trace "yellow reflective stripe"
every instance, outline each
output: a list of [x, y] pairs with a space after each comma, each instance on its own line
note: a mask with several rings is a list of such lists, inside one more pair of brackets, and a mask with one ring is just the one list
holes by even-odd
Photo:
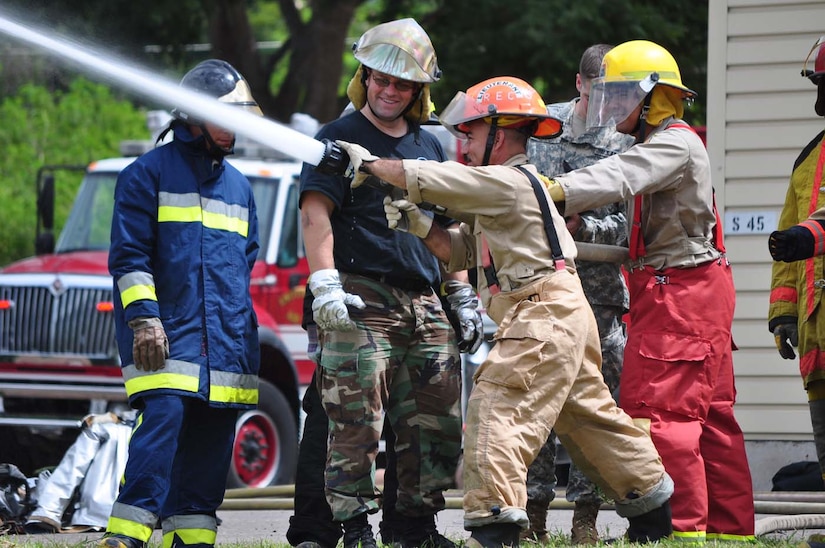
[[209, 209], [204, 208], [199, 202], [197, 195], [176, 195], [169, 193], [164, 193], [162, 202], [169, 205], [159, 205], [158, 210], [158, 222], [201, 222], [205, 227], [220, 230], [237, 233], [244, 237], [248, 236], [248, 214], [246, 208], [239, 206], [232, 206], [216, 200], [206, 200]]
[[241, 219], [207, 211], [203, 211], [203, 223], [205, 227], [237, 233], [244, 237], [246, 237], [248, 233], [248, 222]]
[[170, 373], [156, 372], [149, 375], [143, 375], [132, 378], [125, 381], [126, 390], [128, 395], [131, 396], [137, 393], [149, 390], [166, 388], [186, 391], [196, 393], [198, 392], [199, 381], [198, 377], [176, 373]]
[[720, 533], [707, 533], [707, 540], [720, 540], [740, 542], [755, 542], [756, 540], [755, 535], [736, 535]]
[[132, 303], [139, 300], [149, 300], [157, 302], [157, 298], [155, 288], [155, 286], [145, 285], [135, 285], [121, 292], [121, 301], [124, 308], [128, 307]]
[[701, 531], [687, 532], [673, 531], [672, 536], [673, 540], [685, 542], [704, 544], [706, 541], [706, 531]]
[[248, 227], [249, 223], [240, 218], [227, 216], [223, 214], [206, 211], [198, 207], [184, 207], [162, 206], [158, 208], [158, 222], [201, 222], [205, 227], [209, 228], [237, 233], [244, 237], [248, 236]]
[[230, 403], [253, 404], [257, 404], [258, 400], [258, 392], [257, 388], [242, 388], [210, 385], [210, 391], [209, 400], [215, 402]]
[[107, 528], [107, 532], [113, 534], [123, 535], [134, 538], [143, 542], [148, 542], [152, 534], [153, 529], [142, 524], [126, 519], [110, 516], [108, 520]]
[[163, 534], [163, 548], [171, 548], [176, 534], [185, 545], [214, 545], [216, 541], [216, 531], [205, 529], [177, 529]]
[[160, 206], [158, 209], [158, 222], [196, 222], [202, 220], [202, 209], [198, 206], [183, 207], [167, 206]]

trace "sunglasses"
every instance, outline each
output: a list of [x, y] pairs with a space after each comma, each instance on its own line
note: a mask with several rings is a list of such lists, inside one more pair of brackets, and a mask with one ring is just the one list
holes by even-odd
[[416, 88], [417, 84], [411, 82], [400, 80], [390, 80], [389, 78], [381, 76], [377, 76], [375, 72], [371, 72], [371, 78], [375, 84], [382, 88], [386, 88], [392, 85], [399, 92], [404, 93], [412, 91]]

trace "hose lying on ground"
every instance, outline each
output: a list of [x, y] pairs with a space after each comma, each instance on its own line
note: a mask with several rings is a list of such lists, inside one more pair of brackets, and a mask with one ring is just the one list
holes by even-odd
[[[773, 517], [756, 520], [755, 535], [760, 536], [777, 531], [816, 529], [825, 529], [825, 493], [815, 492], [758, 492], [754, 494], [755, 513], [760, 514], [784, 514]], [[243, 488], [226, 490], [224, 502], [219, 509], [226, 510], [293, 510], [294, 485], [281, 485], [261, 488]], [[450, 509], [463, 509], [463, 498], [460, 490], [451, 490], [445, 493], [445, 508]], [[573, 510], [574, 504], [562, 498], [553, 500], [550, 505], [551, 509]], [[613, 505], [605, 504], [602, 509], [613, 509]]]

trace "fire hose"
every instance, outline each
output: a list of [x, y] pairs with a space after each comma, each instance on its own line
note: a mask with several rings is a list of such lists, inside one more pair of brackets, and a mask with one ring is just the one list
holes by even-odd
[[[757, 520], [755, 526], [755, 536], [763, 536], [771, 532], [782, 531], [825, 528], [825, 493], [817, 492], [755, 492], [754, 497], [755, 514], [777, 514], [774, 516]], [[243, 488], [227, 490], [220, 510], [294, 510], [294, 484], [260, 488]], [[460, 490], [450, 490], [445, 493], [445, 509], [463, 509], [463, 496]], [[550, 509], [565, 510], [574, 510], [575, 504], [562, 498], [555, 498], [550, 504]], [[605, 510], [615, 509], [612, 504], [603, 504], [601, 508]]]
[[[326, 173], [345, 173], [349, 166], [349, 156], [336, 144], [328, 140], [319, 141], [275, 121], [258, 116], [181, 86], [151, 71], [105, 54], [105, 48], [82, 47], [67, 40], [57, 38], [52, 30], [38, 31], [30, 25], [25, 25], [7, 16], [0, 9], [0, 32], [65, 59], [91, 76], [108, 83], [115, 84], [136, 95], [183, 110], [198, 118], [212, 123], [297, 159], [315, 166], [318, 171]], [[621, 264], [627, 260], [627, 248], [599, 244], [577, 243], [580, 260], [608, 262]], [[419, 204], [423, 209], [434, 209], [438, 207], [427, 204]]]
[[[288, 127], [230, 106], [215, 99], [181, 87], [155, 73], [104, 54], [105, 48], [80, 47], [69, 41], [55, 38], [53, 30], [36, 31], [31, 25], [21, 24], [4, 15], [0, 9], [0, 32], [28, 44], [50, 52], [69, 61], [91, 76], [108, 83], [115, 84], [134, 94], [171, 107], [182, 108], [197, 118], [210, 122], [297, 159], [316, 166], [318, 170], [333, 173], [345, 173], [349, 163], [348, 156], [333, 142], [316, 140]], [[763, 534], [769, 531], [789, 528], [825, 526], [825, 515], [812, 515], [825, 513], [825, 499], [811, 499], [800, 495], [796, 500], [755, 499], [758, 513], [795, 514], [774, 520], [757, 529]], [[293, 485], [258, 489], [228, 491], [222, 509], [293, 509]], [[595, 244], [577, 243], [579, 260], [624, 263], [627, 259], [627, 248]], [[446, 500], [447, 508], [462, 508], [461, 493], [452, 493]], [[550, 508], [573, 508], [572, 504], [562, 500], [554, 500]]]

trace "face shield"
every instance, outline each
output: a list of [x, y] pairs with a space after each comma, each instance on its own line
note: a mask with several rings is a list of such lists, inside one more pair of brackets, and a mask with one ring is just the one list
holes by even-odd
[[462, 91], [457, 93], [440, 115], [439, 118], [440, 123], [444, 126], [455, 136], [460, 139], [466, 139], [466, 128], [462, 128], [463, 125], [471, 121], [489, 116], [491, 113], [487, 112], [484, 106], [475, 101], [468, 98], [465, 92]]
[[658, 74], [653, 73], [641, 80], [612, 80], [608, 81], [604, 78], [597, 78], [592, 80], [589, 99], [586, 128], [615, 126], [625, 120], [642, 102], [658, 81]]
[[821, 36], [812, 47], [807, 56], [803, 65], [801, 75], [809, 78], [814, 85], [819, 85], [825, 75], [825, 36]]

